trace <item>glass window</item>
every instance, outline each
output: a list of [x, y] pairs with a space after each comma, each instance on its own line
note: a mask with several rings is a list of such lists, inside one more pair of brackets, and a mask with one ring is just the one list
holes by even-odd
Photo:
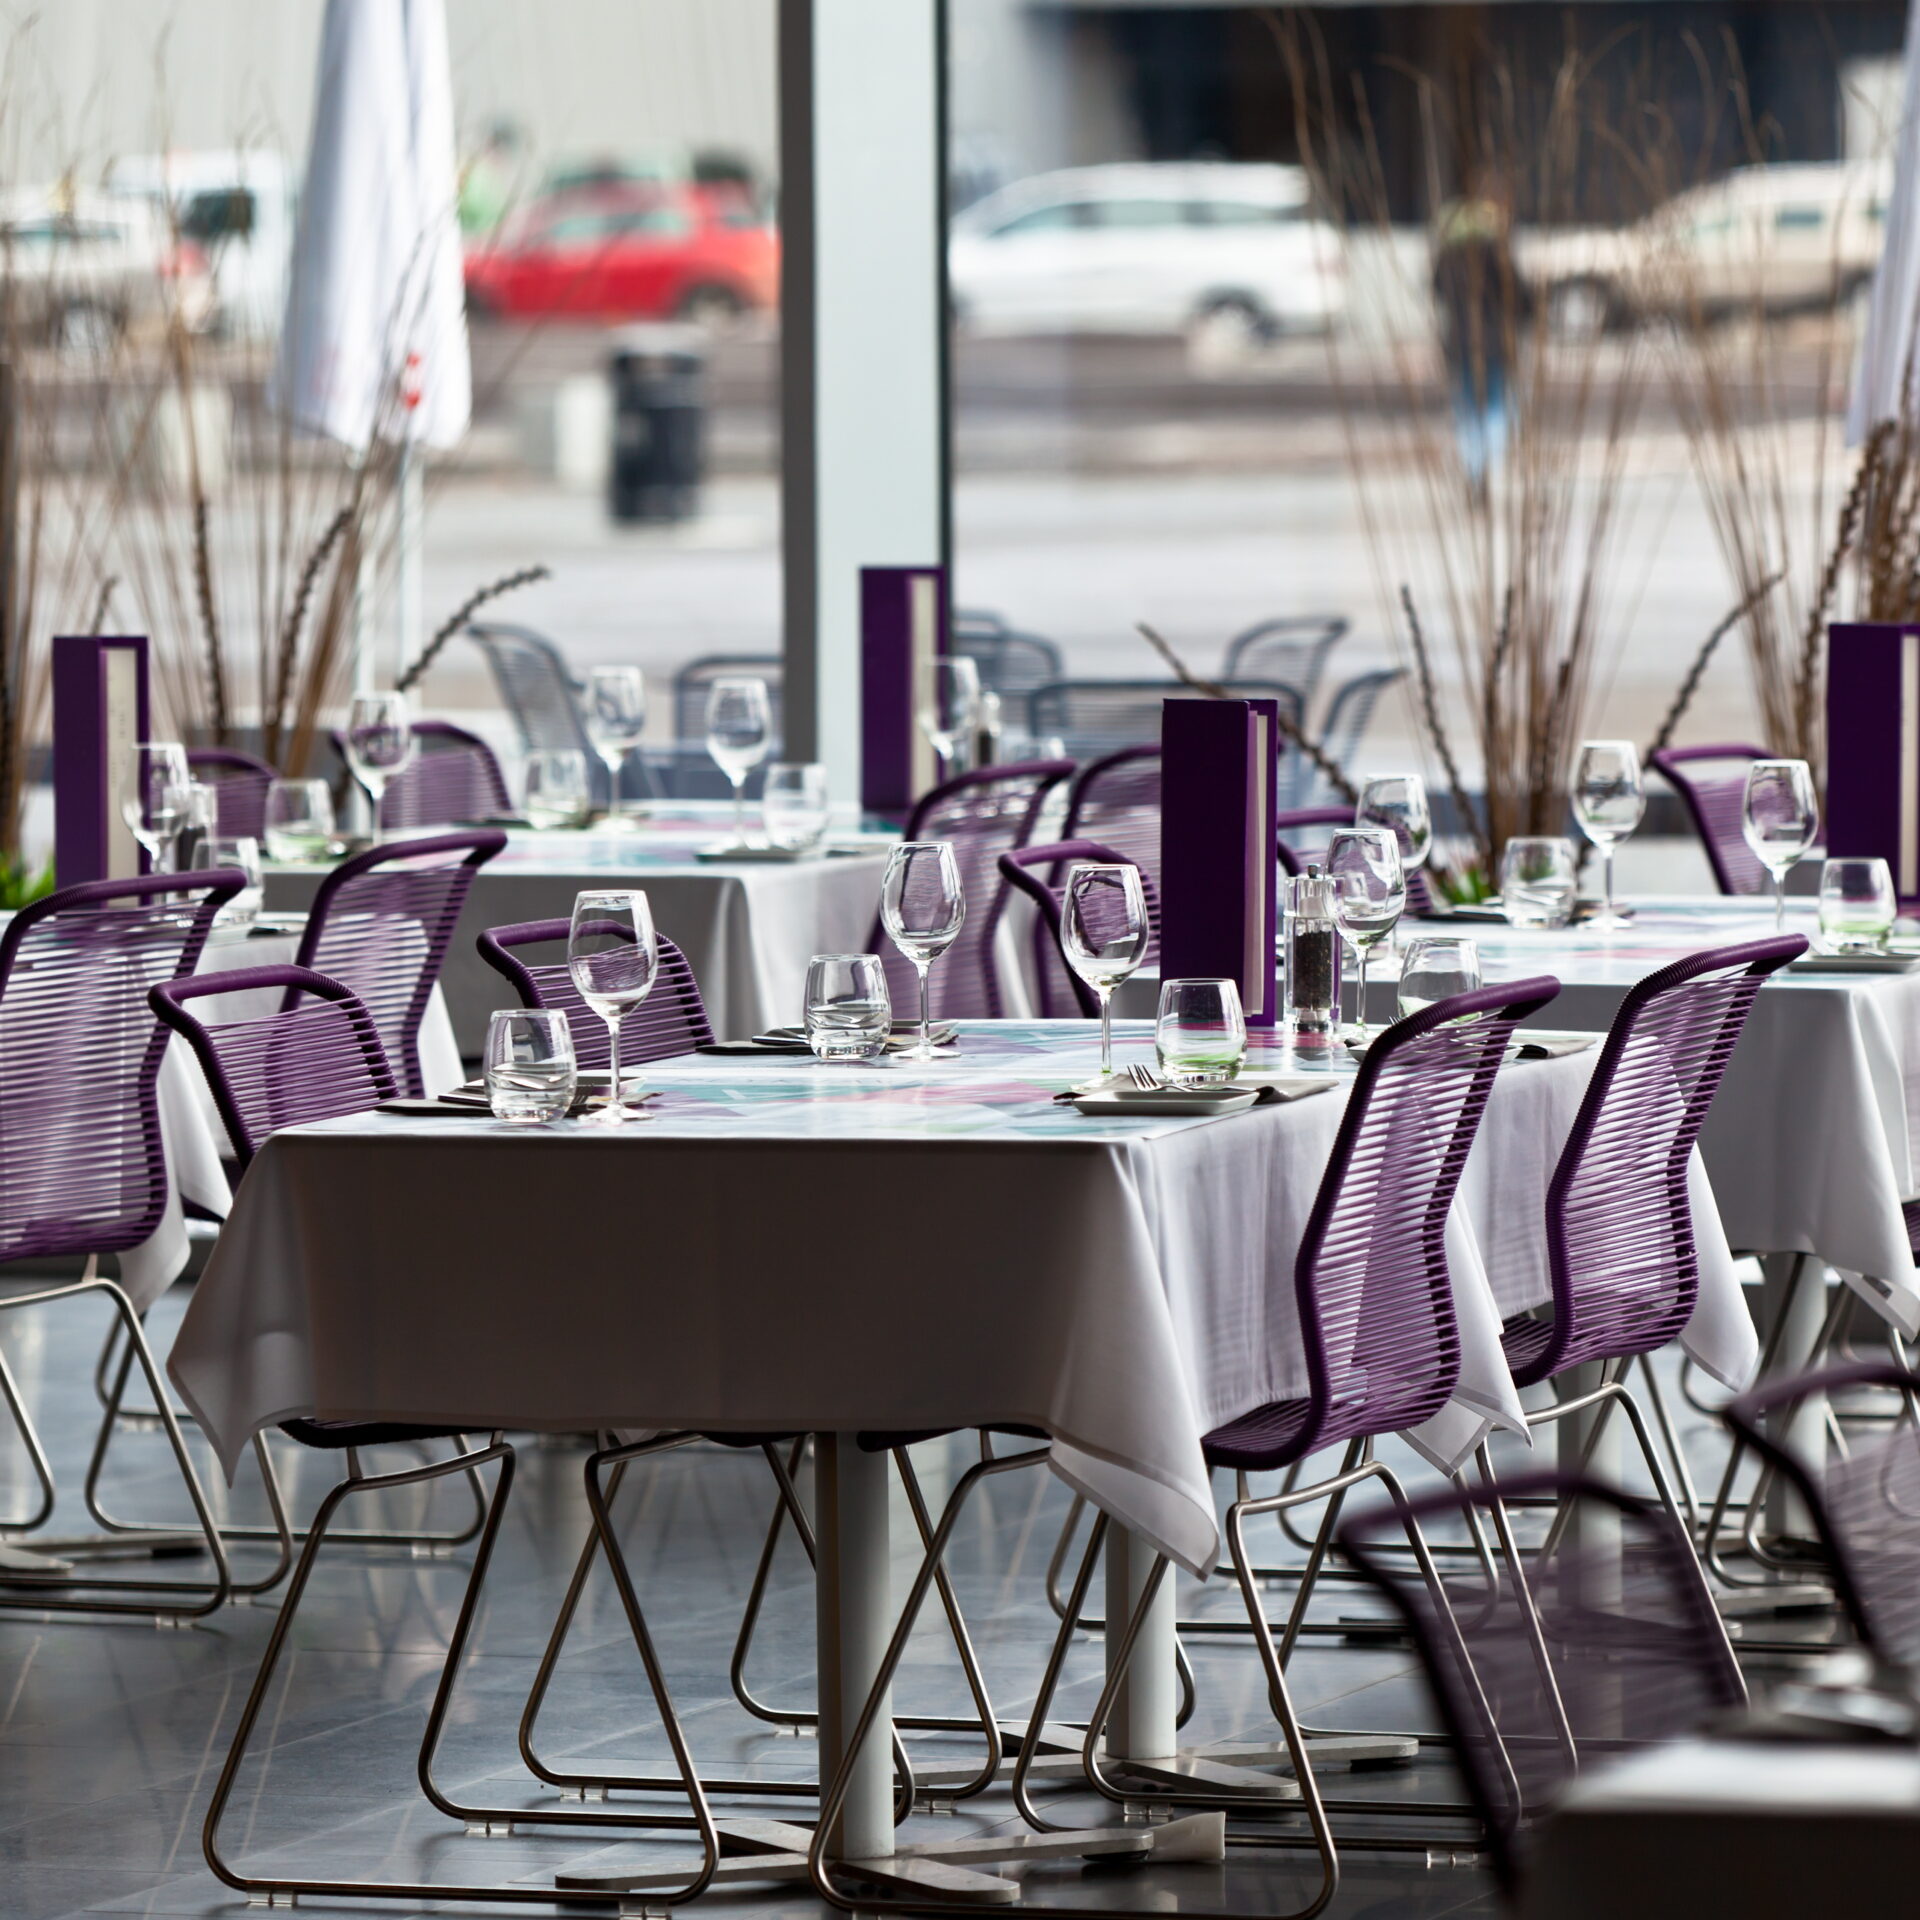
[[1066, 202], [1042, 207], [1018, 216], [994, 229], [993, 237], [1002, 238], [1031, 233], [1057, 230], [1086, 225], [1089, 210], [1085, 204]]
[[202, 244], [230, 238], [245, 238], [253, 232], [255, 220], [255, 201], [251, 191], [236, 188], [202, 191], [189, 197], [180, 215], [180, 231], [183, 237]]
[[1189, 215], [1184, 203], [1171, 200], [1143, 199], [1095, 202], [1092, 211], [1095, 225], [1108, 228], [1163, 228], [1188, 224]]
[[1305, 210], [1303, 206], [1232, 200], [1206, 200], [1198, 203], [1194, 211], [1201, 223], [1218, 226], [1248, 226], [1298, 223], [1304, 216]]
[[1818, 231], [1827, 224], [1827, 210], [1819, 205], [1780, 207], [1775, 213], [1774, 224], [1777, 231]]

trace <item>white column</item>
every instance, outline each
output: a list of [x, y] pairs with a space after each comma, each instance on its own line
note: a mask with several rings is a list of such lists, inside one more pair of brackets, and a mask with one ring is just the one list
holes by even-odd
[[[889, 1455], [862, 1451], [850, 1434], [818, 1434], [815, 1444], [817, 1559], [816, 1585], [819, 1692], [819, 1768], [823, 1789], [835, 1772], [881, 1662], [889, 1635]], [[890, 1701], [864, 1746], [829, 1852], [839, 1859], [877, 1859], [894, 1851]]]
[[837, 803], [858, 797], [860, 756], [858, 577], [862, 565], [939, 565], [946, 555], [944, 0], [781, 0], [783, 531], [785, 573], [786, 749], [789, 758], [824, 762]]
[[[1107, 1751], [1116, 1758], [1163, 1760], [1176, 1756], [1179, 1688], [1175, 1650], [1175, 1574], [1169, 1567], [1142, 1629], [1107, 1729]], [[1152, 1547], [1116, 1523], [1109, 1526], [1106, 1539], [1106, 1646], [1109, 1663], [1116, 1657], [1128, 1622], [1156, 1555]]]

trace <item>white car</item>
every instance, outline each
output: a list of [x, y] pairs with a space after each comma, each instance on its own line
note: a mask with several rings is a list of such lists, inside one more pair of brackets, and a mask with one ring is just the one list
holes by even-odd
[[1281, 164], [1137, 163], [1058, 170], [1013, 182], [955, 216], [949, 239], [949, 278], [955, 318], [973, 330], [1001, 333], [1177, 333], [1199, 326], [1235, 326], [1251, 339], [1328, 328], [1346, 307], [1345, 265], [1337, 230], [1314, 215], [1305, 170]]

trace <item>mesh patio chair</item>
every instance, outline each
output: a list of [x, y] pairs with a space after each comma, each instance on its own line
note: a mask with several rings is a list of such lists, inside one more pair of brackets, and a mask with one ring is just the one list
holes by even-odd
[[[1336, 688], [1317, 734], [1317, 744], [1331, 761], [1351, 775], [1356, 766], [1360, 748], [1382, 694], [1405, 677], [1403, 669], [1379, 669], [1352, 677]], [[1306, 755], [1296, 753], [1283, 763], [1281, 781], [1284, 804], [1295, 809], [1330, 805], [1339, 797]]]
[[[689, 743], [704, 750], [707, 702], [713, 681], [724, 678], [759, 678], [767, 683], [773, 738], [777, 744], [783, 736], [784, 657], [780, 655], [718, 655], [698, 657], [678, 670], [673, 678], [673, 711], [676, 742]], [[768, 754], [769, 761], [780, 758], [777, 747]]]
[[[1204, 1437], [1208, 1465], [1241, 1474], [1287, 1467], [1321, 1448], [1346, 1443], [1340, 1472], [1262, 1499], [1238, 1498], [1229, 1508], [1225, 1532], [1322, 1867], [1322, 1887], [1298, 1912], [1318, 1912], [1338, 1881], [1337, 1849], [1288, 1692], [1283, 1666], [1302, 1615], [1299, 1603], [1277, 1652], [1244, 1537], [1246, 1519], [1312, 1501], [1330, 1501], [1317, 1552], [1323, 1554], [1346, 1489], [1374, 1477], [1399, 1494], [1392, 1470], [1369, 1455], [1373, 1438], [1422, 1423], [1451, 1399], [1460, 1371], [1460, 1345], [1445, 1243], [1447, 1213], [1514, 1026], [1555, 996], [1557, 982], [1539, 977], [1442, 1000], [1386, 1030], [1364, 1057], [1296, 1257], [1294, 1293], [1307, 1382], [1301, 1395], [1256, 1409]], [[1275, 1808], [1278, 1789], [1257, 1796], [1220, 1786], [1199, 1793], [1115, 1784], [1100, 1748], [1144, 1623], [1165, 1578], [1168, 1560], [1155, 1557], [1111, 1663], [1106, 1685], [1084, 1731], [1083, 1760], [1091, 1784], [1114, 1801]], [[1034, 1807], [1027, 1781], [1081, 1617], [1109, 1521], [1097, 1517], [1043, 1677], [1011, 1784], [1023, 1818], [1038, 1831], [1060, 1831]], [[914, 1627], [939, 1556], [931, 1552], [914, 1584], [821, 1814], [829, 1822]]]
[[605, 806], [610, 800], [609, 774], [588, 734], [581, 705], [579, 684], [558, 647], [550, 640], [526, 628], [510, 624], [474, 623], [466, 628], [467, 637], [483, 652], [502, 704], [514, 722], [523, 751], [575, 749], [585, 754], [594, 805]]
[[[1528, 1830], [1582, 1765], [1698, 1732], [1710, 1719], [1744, 1705], [1747, 1692], [1688, 1538], [1662, 1508], [1577, 1475], [1532, 1474], [1491, 1489], [1448, 1489], [1411, 1501], [1396, 1491], [1392, 1502], [1339, 1527], [1338, 1546], [1355, 1570], [1388, 1601], [1411, 1635], [1471, 1800], [1483, 1823], [1496, 1876], [1509, 1902], [1522, 1890]], [[1497, 1503], [1549, 1502], [1574, 1521], [1555, 1550], [1530, 1557], [1520, 1578], [1508, 1571], [1491, 1591], [1479, 1570], [1441, 1580], [1425, 1552], [1409, 1565], [1404, 1546], [1439, 1528], [1477, 1532]]]
[[[581, 1067], [603, 1070], [611, 1063], [607, 1025], [585, 1002], [574, 983], [564, 955], [571, 927], [567, 919], [551, 919], [487, 929], [476, 942], [482, 959], [508, 982], [524, 1007], [565, 1011], [572, 1034], [576, 1058]], [[699, 987], [681, 948], [664, 936], [658, 936], [659, 963], [654, 986], [645, 1001], [626, 1016], [622, 1029], [622, 1068], [684, 1055], [715, 1039]], [[558, 947], [557, 958], [533, 963], [521, 957], [523, 947]]]
[[[98, 1257], [138, 1248], [161, 1226], [171, 1192], [158, 1103], [159, 1076], [169, 1036], [148, 1008], [147, 989], [196, 968], [216, 912], [246, 884], [238, 869], [93, 882], [61, 889], [16, 913], [0, 937], [0, 1261], [79, 1256], [87, 1262], [80, 1280], [0, 1295], [0, 1312], [91, 1294], [108, 1303], [120, 1341], [115, 1400], [136, 1368], [144, 1379], [193, 1508], [195, 1536], [214, 1561], [211, 1579], [186, 1583], [140, 1574], [112, 1580], [80, 1568], [43, 1574], [10, 1566], [1, 1575], [0, 1606], [52, 1612], [95, 1612], [177, 1620], [207, 1616], [234, 1591], [226, 1554], [137, 1311], [123, 1287], [98, 1275]], [[54, 1477], [14, 1378], [0, 1354], [0, 1386], [40, 1486], [38, 1511], [5, 1524], [10, 1540], [43, 1527], [55, 1508]], [[103, 1423], [87, 1476], [91, 1496], [113, 1423]]]
[[353, 990], [372, 1014], [388, 1056], [405, 1092], [416, 1097], [425, 1092], [417, 1050], [420, 1027], [475, 872], [505, 847], [506, 834], [490, 828], [383, 844], [348, 860], [328, 874], [317, 891], [294, 963], [338, 980]]
[[1001, 627], [989, 630], [956, 622], [948, 642], [950, 654], [975, 660], [982, 687], [998, 694], [1007, 702], [1024, 699], [1035, 687], [1060, 681], [1065, 675], [1064, 655], [1058, 645], [1042, 637]]
[[[1325, 841], [1331, 830], [1354, 824], [1354, 808], [1349, 804], [1286, 809], [1276, 815], [1278, 865], [1287, 876], [1298, 876], [1308, 863], [1324, 863]], [[1425, 917], [1434, 909], [1431, 889], [1424, 867], [1407, 872], [1405, 914], [1418, 918]], [[1306, 834], [1311, 834], [1316, 844], [1310, 848], [1303, 843]]]
[[1741, 825], [1747, 772], [1754, 761], [1769, 757], [1765, 747], [1735, 743], [1659, 749], [1649, 757], [1649, 766], [1660, 773], [1680, 795], [1705, 851], [1718, 889], [1724, 896], [1771, 893], [1772, 876], [1746, 843]]
[[1243, 631], [1228, 643], [1221, 676], [1226, 681], [1253, 679], [1283, 682], [1299, 691], [1303, 712], [1310, 712], [1329, 654], [1350, 629], [1345, 616], [1327, 614], [1289, 617], [1265, 621]]
[[[511, 813], [513, 803], [497, 759], [485, 739], [445, 721], [423, 719], [413, 722], [414, 754], [405, 770], [388, 784], [382, 799], [379, 828], [385, 834], [448, 827]], [[334, 746], [344, 760], [345, 744], [342, 735], [333, 733]]]
[[1158, 746], [1127, 748], [1084, 765], [1074, 779], [1069, 794], [1062, 840], [1091, 839], [1120, 850], [1158, 885], [1161, 853], [1161, 756]]
[[[1099, 1018], [1098, 996], [1066, 965], [1061, 948], [1063, 893], [1070, 870], [1075, 864], [1139, 865], [1127, 852], [1094, 840], [1080, 839], [1021, 848], [999, 856], [998, 867], [1005, 879], [1033, 902], [1035, 915], [1033, 934], [1037, 1011], [1040, 1018]], [[1142, 869], [1141, 882], [1152, 933], [1143, 965], [1157, 961], [1160, 920], [1160, 899], [1150, 875]]]
[[[1176, 680], [1134, 680], [1062, 680], [1036, 688], [1027, 696], [1028, 732], [1036, 739], [1059, 738], [1068, 754], [1081, 761], [1110, 755], [1129, 747], [1159, 747], [1162, 705], [1169, 698], [1207, 698]], [[1303, 706], [1297, 689], [1278, 682], [1245, 681], [1229, 683], [1225, 690], [1230, 697], [1275, 699], [1286, 716], [1298, 724]]]
[[[1073, 771], [1072, 761], [1038, 761], [1000, 766], [962, 775], [933, 788], [916, 804], [903, 837], [907, 840], [952, 842], [966, 901], [966, 919], [960, 935], [931, 969], [929, 1006], [932, 1019], [1002, 1018], [1005, 1001], [994, 955], [995, 936], [1004, 904], [1006, 883], [997, 866], [999, 856], [1028, 843], [1044, 801]], [[918, 975], [893, 946], [876, 917], [869, 948], [882, 956], [892, 1002], [900, 1013], [919, 1009]]]
[[270, 763], [238, 749], [211, 747], [188, 750], [186, 758], [193, 779], [213, 787], [216, 801], [216, 832], [222, 837], [248, 837], [264, 840], [266, 792], [278, 773]]

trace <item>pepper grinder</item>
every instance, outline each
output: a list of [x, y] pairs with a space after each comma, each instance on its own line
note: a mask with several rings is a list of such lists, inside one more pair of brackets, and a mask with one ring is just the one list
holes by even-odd
[[1332, 1057], [1339, 1014], [1340, 966], [1340, 938], [1334, 914], [1334, 884], [1316, 863], [1287, 882], [1284, 921], [1285, 957], [1284, 1010], [1289, 1043], [1297, 1054]]

